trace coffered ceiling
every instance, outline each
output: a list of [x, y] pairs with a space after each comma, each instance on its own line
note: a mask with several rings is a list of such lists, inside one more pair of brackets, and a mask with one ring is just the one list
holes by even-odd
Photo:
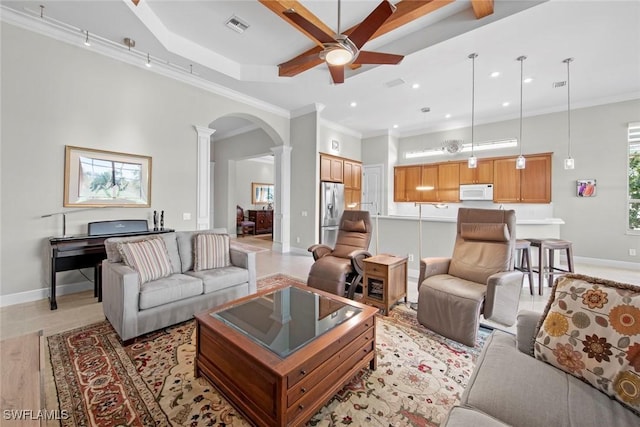
[[[404, 0], [400, 3], [421, 4], [416, 15], [404, 16], [407, 4], [399, 5], [395, 19], [405, 18], [400, 26], [372, 39], [363, 46], [365, 50], [405, 55], [399, 65], [363, 66], [355, 70], [347, 69], [345, 83], [338, 85], [332, 83], [326, 64], [322, 63], [291, 77], [280, 77], [277, 66], [317, 46], [314, 41], [277, 13], [289, 7], [302, 8], [335, 32], [337, 24], [337, 0], [260, 1], [256, 0], [212, 1], [146, 0], [69, 1], [59, 0], [25, 1], [1, 1], [3, 12], [12, 11], [36, 22], [42, 13], [45, 21], [77, 31], [79, 40], [89, 31], [89, 36], [121, 46], [125, 37], [135, 40], [134, 50], [145, 60], [147, 54], [156, 63], [168, 63], [178, 71], [295, 114], [311, 105], [322, 104], [322, 118], [365, 136], [391, 132], [399, 135], [469, 125], [471, 116], [471, 62], [467, 55], [476, 52], [476, 124], [518, 117], [520, 96], [518, 56], [525, 55], [524, 74], [533, 80], [525, 85], [523, 93], [523, 112], [524, 116], [566, 109], [566, 87], [554, 88], [554, 83], [566, 80], [565, 58], [576, 58], [571, 64], [571, 95], [574, 108], [640, 97], [640, 1], [552, 0], [547, 1], [469, 0]], [[379, 4], [380, 0], [343, 0], [341, 6], [341, 30], [357, 25]], [[249, 26], [244, 32], [238, 33], [225, 24], [231, 17]], [[421, 111], [422, 107], [430, 107], [428, 114]]]

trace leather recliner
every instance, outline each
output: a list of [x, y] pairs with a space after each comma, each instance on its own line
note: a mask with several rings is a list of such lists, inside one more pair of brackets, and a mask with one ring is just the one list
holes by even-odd
[[516, 231], [516, 219], [514, 210], [500, 210], [459, 208], [457, 222], [457, 233], [452, 258], [426, 258], [421, 260], [418, 284], [418, 296], [417, 319], [422, 325], [439, 334], [469, 346], [474, 346], [479, 326], [479, 317], [482, 313], [486, 319], [507, 325], [515, 323], [524, 274], [514, 270]]
[[372, 256], [368, 251], [372, 233], [372, 226], [369, 211], [360, 211], [350, 210], [344, 212], [341, 218], [336, 243], [334, 248], [321, 244], [312, 245], [308, 250], [312, 252], [315, 262], [311, 267], [307, 281], [308, 286], [342, 296], [346, 296], [353, 299], [356, 288], [361, 283], [364, 269], [363, 259]]

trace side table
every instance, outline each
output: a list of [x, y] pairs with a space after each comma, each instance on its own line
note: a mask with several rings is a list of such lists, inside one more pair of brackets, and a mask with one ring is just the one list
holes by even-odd
[[372, 305], [380, 308], [384, 311], [384, 315], [388, 315], [389, 309], [403, 297], [407, 303], [407, 257], [399, 257], [387, 254], [380, 254], [364, 259], [363, 303]]

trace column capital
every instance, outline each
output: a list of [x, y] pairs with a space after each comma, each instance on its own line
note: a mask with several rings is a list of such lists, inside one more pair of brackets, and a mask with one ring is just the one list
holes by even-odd
[[291, 152], [291, 151], [293, 147], [284, 145], [280, 145], [269, 149], [275, 154], [281, 154]]
[[196, 125], [194, 125], [194, 128], [198, 134], [199, 137], [202, 136], [210, 137], [212, 134], [216, 132], [216, 129], [210, 129], [212, 128]]

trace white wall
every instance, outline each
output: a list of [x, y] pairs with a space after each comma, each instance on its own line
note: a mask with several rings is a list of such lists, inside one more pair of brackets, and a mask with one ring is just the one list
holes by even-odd
[[[45, 249], [48, 237], [61, 234], [61, 217], [39, 218], [44, 214], [63, 210], [63, 196], [64, 146], [70, 145], [151, 156], [153, 164], [151, 208], [112, 208], [67, 215], [68, 233], [86, 233], [87, 222], [114, 219], [149, 219], [153, 210], [165, 210], [165, 227], [181, 230], [195, 229], [197, 135], [193, 125], [206, 126], [220, 116], [241, 114], [258, 118], [288, 142], [289, 118], [158, 75], [152, 71], [119, 62], [83, 48], [73, 46], [3, 23], [1, 27], [2, 98], [1, 161], [1, 258], [0, 295], [39, 292], [48, 284]], [[58, 273], [58, 285], [85, 281], [78, 273]], [[183, 222], [182, 213], [192, 213], [191, 220]]]

